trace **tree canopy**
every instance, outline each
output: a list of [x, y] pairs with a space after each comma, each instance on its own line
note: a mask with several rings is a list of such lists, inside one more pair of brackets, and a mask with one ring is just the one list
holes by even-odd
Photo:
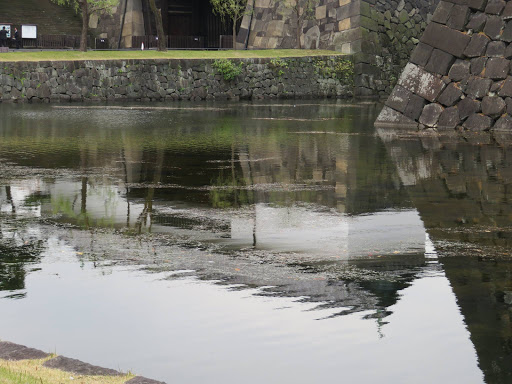
[[223, 22], [229, 19], [232, 23], [233, 47], [236, 50], [236, 26], [238, 22], [247, 12], [247, 4], [248, 0], [210, 0], [213, 10], [216, 15], [220, 16]]
[[87, 49], [87, 40], [89, 20], [90, 15], [94, 13], [103, 12], [110, 14], [113, 10], [113, 8], [119, 4], [119, 0], [50, 0], [53, 2], [62, 6], [70, 6], [74, 8], [77, 13], [80, 12], [82, 16], [82, 31], [80, 43], [80, 50], [85, 52]]

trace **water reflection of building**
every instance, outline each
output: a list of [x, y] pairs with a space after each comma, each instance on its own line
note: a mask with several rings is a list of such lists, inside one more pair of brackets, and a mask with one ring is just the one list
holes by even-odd
[[[317, 302], [331, 302], [333, 306], [353, 310], [382, 309], [397, 300], [399, 291], [413, 279], [419, 268], [424, 267], [425, 234], [421, 221], [404, 196], [393, 167], [385, 159], [385, 149], [373, 135], [358, 127], [369, 127], [373, 115], [358, 105], [356, 114], [347, 106], [317, 105], [301, 108], [299, 121], [293, 105], [280, 104], [275, 106], [247, 106], [228, 112], [213, 112], [215, 119], [195, 113], [160, 113], [149, 116], [147, 112], [101, 111], [88, 110], [86, 124], [80, 111], [62, 115], [62, 120], [47, 121], [51, 133], [41, 128], [47, 119], [44, 110], [19, 117], [8, 115], [0, 132], [3, 137], [0, 148], [10, 161], [27, 165], [34, 164], [33, 159], [20, 157], [19, 144], [22, 140], [26, 153], [38, 153], [40, 166], [51, 168], [49, 164], [66, 170], [54, 177], [39, 177], [40, 185], [29, 194], [47, 196], [40, 203], [41, 215], [53, 222], [87, 228], [106, 227], [128, 232], [152, 232], [169, 244], [177, 244], [211, 253], [219, 267], [215, 269], [203, 255], [180, 260], [175, 249], [166, 249], [165, 263], [171, 268], [197, 270], [203, 278], [242, 283], [252, 286], [277, 286], [274, 293], [298, 297], [306, 296]], [[124, 246], [122, 255], [93, 231], [77, 231], [74, 237], [61, 234], [79, 249], [143, 264], [154, 260], [155, 254]], [[368, 255], [382, 257], [374, 264], [351, 261], [348, 265], [339, 261]], [[405, 240], [399, 229], [407, 227], [409, 236]], [[408, 255], [397, 264], [396, 254]], [[169, 126], [169, 118], [182, 123]], [[108, 122], [110, 129], [101, 129]], [[122, 116], [125, 123], [117, 125]]]

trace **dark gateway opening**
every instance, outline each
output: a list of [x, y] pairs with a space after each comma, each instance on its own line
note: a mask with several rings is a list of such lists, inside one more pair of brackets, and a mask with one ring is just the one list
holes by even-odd
[[[231, 39], [223, 39], [221, 43], [221, 35], [232, 35], [231, 23], [228, 19], [224, 24], [220, 17], [214, 14], [209, 0], [157, 0], [157, 5], [162, 10], [162, 14], [164, 29], [169, 37], [169, 44], [171, 48], [231, 48]], [[149, 35], [156, 35], [156, 25], [149, 6], [149, 0], [144, 0], [144, 5], [145, 25], [147, 25], [146, 33]], [[225, 44], [229, 40], [228, 46]]]

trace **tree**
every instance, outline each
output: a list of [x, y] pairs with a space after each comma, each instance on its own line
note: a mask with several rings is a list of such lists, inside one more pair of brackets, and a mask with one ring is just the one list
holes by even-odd
[[247, 13], [246, 9], [248, 0], [210, 0], [213, 10], [216, 15], [220, 16], [223, 22], [227, 19], [231, 20], [232, 22], [233, 47], [236, 51], [236, 27], [239, 20]]
[[158, 43], [157, 47], [158, 51], [167, 51], [167, 48], [166, 39], [163, 27], [163, 23], [162, 19], [161, 10], [157, 8], [156, 3], [155, 5], [155, 0], [149, 0], [150, 7], [155, 18], [156, 22], [157, 31]]
[[80, 51], [85, 52], [87, 51], [87, 41], [89, 22], [90, 15], [95, 13], [104, 12], [111, 14], [113, 7], [118, 6], [119, 0], [50, 0], [59, 5], [72, 6], [76, 12], [80, 12], [82, 16], [82, 29], [80, 43]]
[[284, 7], [289, 10], [295, 15], [296, 25], [296, 30], [297, 48], [302, 49], [303, 47], [301, 41], [303, 24], [305, 20], [311, 20], [315, 18], [315, 11], [316, 7], [319, 3], [319, 0], [285, 0]]

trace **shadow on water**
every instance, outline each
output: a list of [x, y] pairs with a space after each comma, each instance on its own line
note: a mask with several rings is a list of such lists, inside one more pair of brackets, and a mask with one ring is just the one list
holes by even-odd
[[349, 105], [341, 103], [214, 104], [201, 113], [184, 103], [181, 110], [50, 108], [46, 106], [0, 106], [0, 203], [0, 289], [12, 294], [24, 293], [24, 278], [38, 264], [41, 251], [56, 237], [75, 248], [79, 262], [93, 262], [97, 268], [134, 265], [148, 273], [167, 273], [170, 280], [189, 276], [227, 286], [232, 290], [258, 288], [256, 295], [294, 298], [313, 303], [316, 310], [331, 309], [327, 318], [357, 313], [384, 326], [407, 290], [429, 271], [445, 273], [451, 284], [488, 383], [510, 382], [512, 284], [509, 265], [510, 248], [509, 175], [512, 171], [512, 149], [501, 142], [393, 135], [387, 130], [376, 135], [372, 125], [379, 108], [376, 104]]
[[379, 132], [397, 169], [402, 183], [406, 189], [442, 259], [443, 268], [455, 294], [477, 352], [480, 366], [488, 383], [508, 383], [512, 381], [512, 268], [511, 258], [512, 232], [512, 206], [510, 202], [512, 195], [512, 136], [504, 134], [469, 134], [465, 137], [448, 134], [438, 136], [424, 135], [408, 135], [398, 131], [383, 130]]

